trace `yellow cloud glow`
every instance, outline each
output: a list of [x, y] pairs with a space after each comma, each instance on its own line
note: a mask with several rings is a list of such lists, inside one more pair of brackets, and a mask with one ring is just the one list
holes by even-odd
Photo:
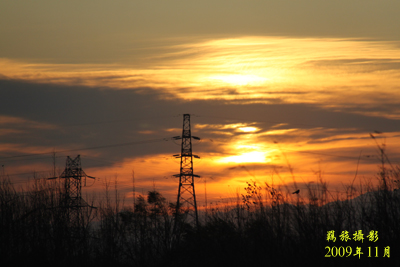
[[224, 163], [234, 162], [235, 163], [265, 163], [270, 161], [267, 157], [267, 153], [254, 151], [255, 152], [250, 152], [241, 154], [239, 155], [226, 157], [219, 160], [219, 162]]
[[254, 132], [258, 130], [258, 128], [256, 127], [240, 127], [237, 129], [243, 132]]
[[[0, 59], [0, 74], [11, 79], [21, 79], [36, 82], [107, 87], [117, 89], [151, 88], [168, 92], [163, 97], [173, 97], [187, 100], [204, 99], [240, 100], [243, 102], [270, 103], [274, 101], [289, 103], [309, 103], [334, 107], [346, 107], [360, 105], [381, 105], [383, 101], [392, 105], [392, 112], [371, 111], [371, 115], [400, 118], [400, 108], [395, 108], [395, 100], [400, 98], [400, 91], [397, 87], [400, 81], [399, 73], [400, 51], [398, 43], [394, 42], [355, 40], [357, 39], [254, 37], [237, 38], [208, 40], [168, 46], [160, 50], [160, 54], [127, 64], [40, 64]], [[147, 62], [152, 63], [139, 65], [135, 62]]]
[[254, 75], [248, 75], [232, 74], [232, 75], [212, 76], [208, 78], [213, 81], [214, 80], [219, 81], [235, 86], [256, 85], [260, 85], [268, 80], [269, 79], [261, 77]]

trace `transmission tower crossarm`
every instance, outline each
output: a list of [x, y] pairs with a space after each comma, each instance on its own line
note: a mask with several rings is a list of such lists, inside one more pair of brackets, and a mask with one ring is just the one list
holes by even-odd
[[66, 209], [66, 220], [70, 225], [72, 227], [76, 229], [81, 229], [83, 226], [82, 212], [82, 208], [87, 207], [94, 208], [87, 203], [82, 197], [82, 178], [87, 177], [93, 179], [96, 177], [89, 176], [82, 170], [81, 166], [80, 155], [73, 159], [68, 156], [66, 161], [66, 165], [65, 169], [62, 174], [58, 177], [53, 177], [48, 179], [64, 178], [64, 187], [60, 195], [60, 207]]

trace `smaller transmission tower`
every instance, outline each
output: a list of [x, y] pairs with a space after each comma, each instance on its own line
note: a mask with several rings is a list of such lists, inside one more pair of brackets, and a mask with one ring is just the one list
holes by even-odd
[[65, 170], [63, 172], [60, 177], [54, 177], [49, 179], [64, 178], [64, 185], [63, 192], [61, 192], [60, 206], [66, 209], [66, 222], [68, 222], [70, 226], [76, 229], [80, 229], [84, 224], [82, 213], [82, 208], [89, 207], [93, 208], [82, 198], [81, 190], [82, 188], [82, 178], [89, 178], [96, 179], [93, 177], [89, 176], [82, 170], [81, 165], [80, 154], [74, 159], [70, 158], [69, 156], [67, 157]]
[[194, 214], [196, 226], [199, 224], [198, 220], [198, 216], [196, 198], [194, 183], [194, 177], [201, 177], [194, 174], [193, 171], [193, 157], [198, 158], [198, 156], [192, 154], [192, 138], [200, 141], [200, 138], [191, 135], [190, 118], [190, 114], [183, 114], [183, 125], [182, 136], [176, 136], [172, 138], [176, 140], [182, 139], [181, 148], [181, 154], [174, 155], [175, 157], [180, 158], [180, 173], [173, 176], [179, 177], [179, 184], [177, 200], [175, 225], [177, 224], [178, 218], [181, 208], [186, 208], [188, 212], [194, 208]]

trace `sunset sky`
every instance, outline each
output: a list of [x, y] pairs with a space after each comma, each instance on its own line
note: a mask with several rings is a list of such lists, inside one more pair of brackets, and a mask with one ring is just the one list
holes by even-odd
[[358, 172], [356, 182], [375, 181], [379, 163], [377, 144], [385, 144], [392, 164], [400, 163], [400, 0], [308, 0], [194, 1], [188, 0], [50, 1], [0, 1], [0, 143], [0, 164], [17, 186], [32, 180], [34, 170], [38, 177], [48, 177], [52, 172], [54, 151], [59, 172], [64, 169], [66, 156], [81, 155], [83, 169], [88, 175], [97, 177], [95, 181], [88, 181], [84, 192], [102, 192], [105, 181], [117, 181], [121, 196], [132, 199], [132, 170], [134, 170], [137, 194], [145, 194], [154, 187], [171, 201], [175, 201], [179, 182], [173, 175], [179, 173], [179, 160], [171, 155], [180, 153], [180, 143], [169, 138], [181, 134], [183, 114], [191, 114], [192, 134], [202, 139], [193, 143], [193, 152], [201, 158], [194, 161], [194, 173], [201, 176], [195, 182], [199, 205], [204, 205], [206, 188], [209, 202], [225, 201], [245, 192], [246, 181], [255, 180], [279, 186], [285, 194], [300, 189], [305, 197], [307, 188], [315, 186], [319, 176], [326, 182], [332, 194], [343, 193]]

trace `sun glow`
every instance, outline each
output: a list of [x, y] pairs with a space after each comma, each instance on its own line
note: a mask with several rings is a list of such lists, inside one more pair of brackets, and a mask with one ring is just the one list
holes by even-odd
[[[190, 41], [186, 43], [157, 47], [154, 58], [140, 57], [125, 62], [109, 64], [58, 64], [27, 62], [0, 58], [0, 75], [9, 79], [31, 81], [39, 83], [48, 83], [137, 90], [142, 93], [144, 88], [162, 92], [162, 97], [167, 99], [176, 98], [188, 100], [209, 100], [213, 99], [233, 101], [244, 103], [300, 103], [307, 104], [320, 103], [333, 107], [344, 108], [355, 105], [380, 105], [383, 100], [388, 101], [399, 98], [400, 92], [397, 88], [399, 81], [400, 52], [398, 42], [370, 41], [350, 39], [314, 38], [249, 37]], [[400, 118], [400, 109], [394, 107], [391, 112], [379, 111], [372, 113], [366, 109], [363, 113], [375, 116]]]
[[243, 154], [235, 156], [231, 156], [223, 158], [219, 160], [222, 163], [227, 163], [231, 162], [238, 163], [263, 163], [270, 162], [271, 160], [267, 158], [267, 153], [265, 152], [259, 152], [255, 151], [253, 152], [243, 153]]
[[236, 86], [240, 86], [259, 85], [267, 81], [268, 81], [268, 79], [254, 75], [249, 75], [233, 74], [231, 75], [227, 75], [213, 76], [209, 77], [210, 80], [217, 81], [225, 83]]
[[256, 127], [240, 127], [237, 129], [243, 132], [257, 132], [255, 131], [260, 130]]

